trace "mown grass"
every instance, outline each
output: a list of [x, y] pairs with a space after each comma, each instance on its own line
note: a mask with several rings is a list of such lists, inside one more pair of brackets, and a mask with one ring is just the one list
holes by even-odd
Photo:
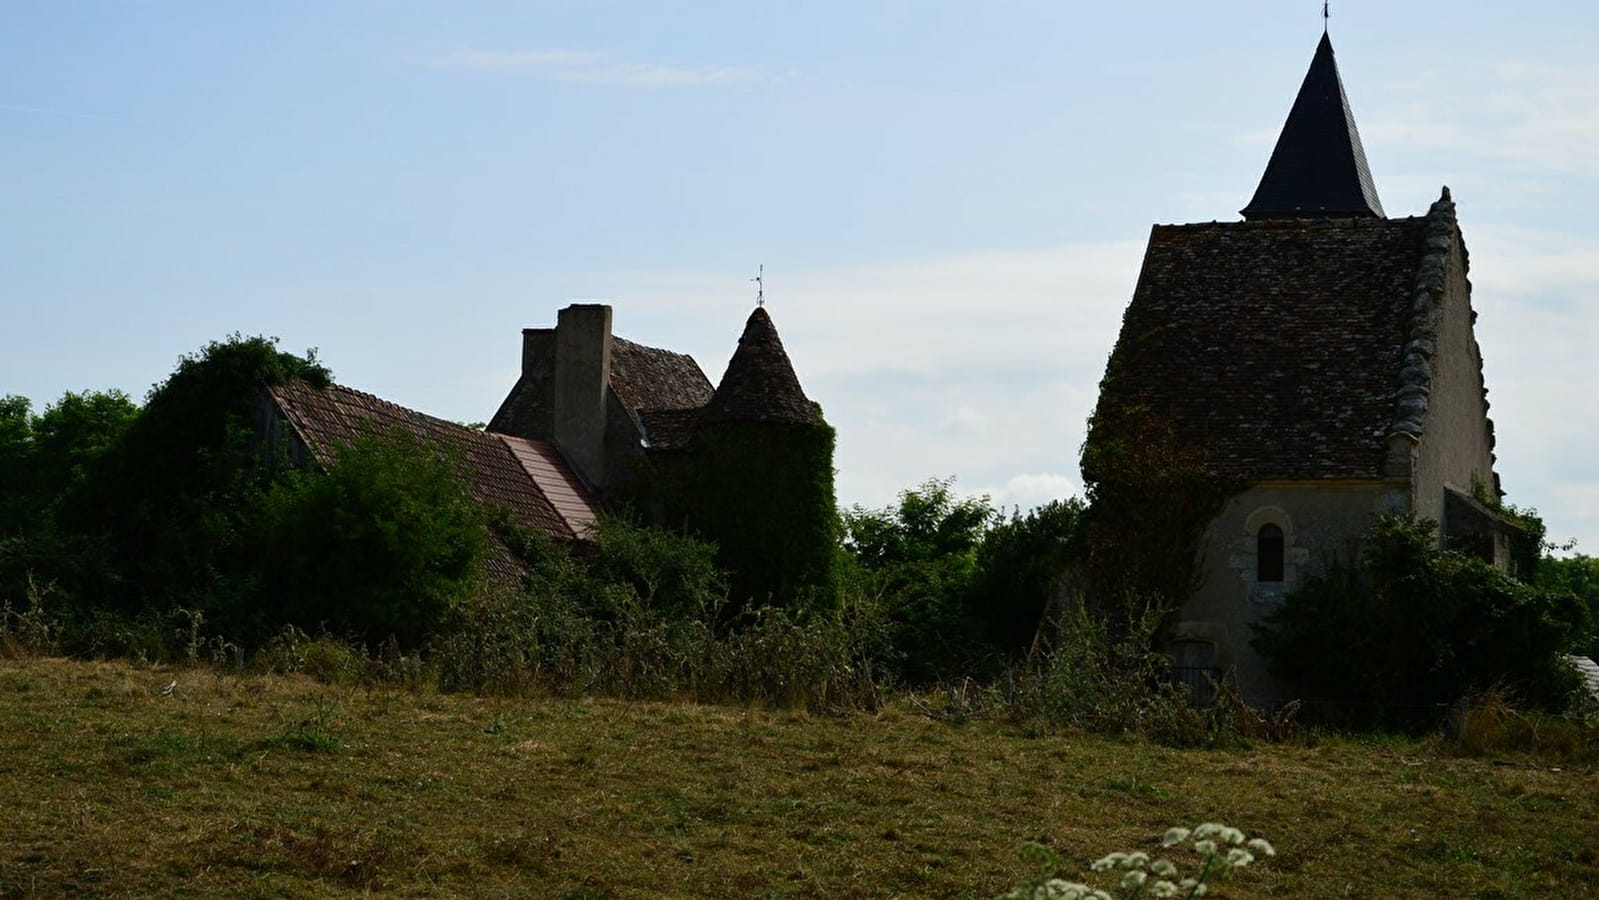
[[505, 699], [332, 687], [299, 677], [219, 675], [207, 670], [34, 659], [0, 661], [0, 896], [340, 896], [378, 891], [398, 896], [552, 897], [993, 897], [1026, 875], [1014, 850], [1035, 839], [1083, 862], [1112, 849], [1151, 849], [1166, 826], [1218, 819], [1274, 841], [1280, 855], [1224, 886], [1232, 897], [1573, 897], [1599, 894], [1599, 789], [1593, 767], [1549, 760], [1456, 757], [1439, 741], [1324, 739], [1314, 745], [1261, 745], [1235, 750], [1172, 750], [1137, 740], [1039, 731], [993, 722], [939, 723], [892, 704], [877, 715], [828, 716], [688, 704]]

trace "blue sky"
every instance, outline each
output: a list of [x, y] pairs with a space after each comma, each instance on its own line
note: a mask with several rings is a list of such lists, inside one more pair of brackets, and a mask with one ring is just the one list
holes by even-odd
[[[318, 348], [341, 382], [451, 419], [486, 420], [515, 378], [521, 327], [552, 324], [556, 309], [576, 299], [612, 302], [619, 335], [692, 353], [718, 379], [752, 303], [754, 267], [766, 265], [768, 303], [806, 388], [837, 427], [840, 501], [879, 506], [929, 476], [958, 475], [959, 488], [1025, 507], [1078, 490], [1077, 448], [1152, 223], [1231, 220], [1252, 192], [1322, 31], [1319, 2], [812, 2], [803, 4], [368, 0], [13, 2], [0, 10], [0, 182], [8, 214], [0, 226], [0, 390], [48, 403], [66, 390], [121, 388], [139, 397], [185, 353], [234, 331], [280, 336], [286, 349]], [[1390, 216], [1421, 212], [1449, 184], [1472, 257], [1478, 325], [1508, 499], [1541, 509], [1553, 535], [1599, 553], [1598, 359], [1599, 209], [1599, 9], [1591, 4], [1342, 3], [1333, 3], [1331, 36], [1382, 199]]]

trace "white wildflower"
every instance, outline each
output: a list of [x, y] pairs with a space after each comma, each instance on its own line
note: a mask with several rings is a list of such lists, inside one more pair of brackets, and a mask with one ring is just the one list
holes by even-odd
[[1212, 822], [1208, 822], [1200, 825], [1194, 830], [1193, 835], [1196, 839], [1206, 838], [1219, 834], [1227, 827], [1219, 823]]
[[1091, 870], [1097, 872], [1103, 872], [1114, 868], [1121, 864], [1126, 858], [1127, 854], [1119, 852], [1114, 852], [1091, 863]]
[[1205, 839], [1194, 842], [1194, 850], [1204, 856], [1212, 856], [1216, 854], [1217, 850], [1217, 843], [1213, 840]]
[[1149, 894], [1155, 898], [1173, 898], [1177, 896], [1179, 891], [1178, 886], [1170, 881], [1164, 880], [1157, 880], [1150, 885]]
[[1122, 863], [1124, 867], [1131, 869], [1134, 868], [1141, 868], [1148, 865], [1150, 858], [1148, 854], [1142, 851], [1136, 851], [1127, 854]]
[[1273, 846], [1266, 840], [1259, 838], [1255, 838], [1247, 841], [1247, 846], [1256, 853], [1266, 856], [1275, 856], [1276, 852]]
[[1168, 830], [1162, 840], [1162, 846], [1167, 847], [1171, 847], [1184, 841], [1190, 836], [1191, 832], [1188, 828], [1174, 827]]
[[1244, 833], [1240, 829], [1229, 827], [1223, 827], [1218, 834], [1219, 839], [1228, 844], [1235, 845], [1242, 844], [1245, 839]]
[[1248, 851], [1244, 849], [1235, 847], [1229, 850], [1226, 859], [1227, 863], [1232, 867], [1239, 868], [1247, 866], [1254, 861], [1255, 857]]
[[1150, 871], [1156, 875], [1165, 876], [1173, 876], [1177, 874], [1178, 868], [1171, 860], [1163, 858], [1154, 861], [1150, 867]]
[[1035, 896], [1042, 895], [1042, 900], [1086, 900], [1091, 896], [1092, 890], [1089, 886], [1075, 882], [1070, 882], [1060, 879], [1049, 879], [1043, 886], [1040, 892], [1035, 892]]
[[1139, 869], [1128, 871], [1121, 881], [1121, 889], [1128, 891], [1133, 891], [1141, 887], [1147, 879], [1147, 873]]

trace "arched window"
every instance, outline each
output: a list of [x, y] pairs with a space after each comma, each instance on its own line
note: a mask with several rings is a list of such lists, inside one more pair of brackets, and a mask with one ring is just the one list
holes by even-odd
[[1285, 549], [1284, 532], [1278, 525], [1268, 523], [1260, 527], [1257, 536], [1257, 582], [1282, 582], [1284, 578], [1284, 559]]

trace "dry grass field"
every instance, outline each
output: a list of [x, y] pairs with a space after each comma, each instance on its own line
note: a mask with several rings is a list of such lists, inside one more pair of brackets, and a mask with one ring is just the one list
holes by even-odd
[[1070, 733], [1039, 733], [999, 722], [934, 722], [905, 708], [835, 717], [755, 709], [593, 700], [514, 700], [332, 687], [301, 678], [215, 674], [209, 670], [35, 659], [0, 661], [0, 896], [170, 896], [287, 897], [359, 895], [587, 898], [700, 897], [994, 897], [1027, 874], [1015, 848], [1035, 839], [1083, 862], [1111, 850], [1151, 849], [1167, 826], [1217, 819], [1274, 841], [1280, 855], [1222, 886], [1227, 897], [1599, 897], [1599, 781], [1592, 765], [1533, 758], [1461, 758], [1437, 741], [1323, 739], [1311, 745], [1260, 745], [1238, 750], [1173, 750], [1138, 741]]

